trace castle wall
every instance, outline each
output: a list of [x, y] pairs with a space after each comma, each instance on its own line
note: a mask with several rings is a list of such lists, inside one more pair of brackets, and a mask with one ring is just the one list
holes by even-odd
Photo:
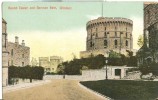
[[[87, 24], [87, 48], [86, 50], [103, 49], [111, 49], [109, 50], [116, 49], [121, 49], [119, 48], [127, 49], [129, 50], [133, 48], [133, 44], [132, 43], [133, 41], [132, 36], [133, 24], [131, 20], [123, 18], [108, 18], [100, 17], [100, 18], [93, 20], [89, 21]], [[117, 40], [117, 45], [115, 45], [115, 40]], [[104, 44], [106, 39], [107, 43], [107, 45]], [[128, 42], [126, 46], [126, 41]]]
[[158, 48], [158, 3], [153, 3], [155, 4], [145, 4], [144, 7], [144, 31], [145, 37], [146, 37], [148, 41], [146, 41], [149, 47], [149, 48], [154, 49], [154, 48]]
[[134, 51], [133, 48], [133, 39], [132, 35], [133, 25], [133, 21], [129, 19], [123, 18], [101, 17], [97, 18], [99, 19], [95, 19], [88, 22], [86, 26], [87, 32], [86, 50], [87, 51], [81, 51], [79, 56], [84, 58], [89, 56], [93, 54], [95, 56], [99, 54], [106, 55], [105, 53], [108, 51], [112, 50], [116, 52], [121, 53], [126, 55], [126, 50]]

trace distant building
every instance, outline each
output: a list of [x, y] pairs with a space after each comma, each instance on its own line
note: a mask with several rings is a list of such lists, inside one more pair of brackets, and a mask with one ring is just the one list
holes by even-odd
[[19, 41], [17, 35], [15, 38], [15, 43], [11, 42], [8, 42], [8, 46], [9, 56], [9, 66], [19, 66], [24, 67], [22, 66], [30, 65], [30, 48], [26, 46], [25, 45], [24, 41], [23, 39], [21, 44], [19, 44]]
[[106, 52], [112, 50], [118, 53], [121, 53], [126, 55], [126, 50], [129, 50], [134, 52], [135, 54], [135, 50], [133, 50], [133, 38], [132, 34], [133, 26], [133, 21], [129, 19], [125, 18], [120, 18], [104, 17], [100, 17], [97, 19], [91, 20], [87, 23], [86, 27], [87, 31], [86, 48], [86, 51], [81, 51], [80, 53], [80, 57], [82, 58], [88, 57], [92, 55], [96, 56], [97, 55], [99, 54], [106, 55]]
[[51, 56], [49, 60], [49, 57], [39, 57], [39, 66], [40, 66], [44, 67], [45, 71], [45, 73], [49, 73], [48, 72], [50, 73], [52, 72], [56, 73], [58, 65], [62, 63], [63, 62], [63, 58], [62, 58], [58, 56]]
[[31, 66], [38, 66], [38, 60], [37, 62], [36, 58], [32, 57], [31, 64]]
[[138, 65], [140, 66], [146, 63], [147, 64], [154, 62], [158, 63], [158, 3], [147, 3], [147, 1], [144, 5], [144, 42], [143, 46], [139, 49], [138, 54], [139, 59], [138, 60]]

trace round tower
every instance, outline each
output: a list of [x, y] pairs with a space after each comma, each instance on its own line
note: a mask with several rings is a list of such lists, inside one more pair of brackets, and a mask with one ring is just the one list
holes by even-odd
[[133, 49], [133, 40], [132, 35], [133, 25], [133, 21], [129, 19], [125, 18], [121, 18], [117, 17], [116, 18], [110, 17], [100, 17], [97, 19], [91, 20], [86, 24], [87, 34], [86, 49], [87, 51], [92, 50], [97, 50], [102, 49], [113, 50], [121, 52], [121, 48], [122, 49], [130, 50]]

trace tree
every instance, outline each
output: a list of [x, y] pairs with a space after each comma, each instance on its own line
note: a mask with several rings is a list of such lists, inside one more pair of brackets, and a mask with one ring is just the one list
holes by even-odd
[[133, 56], [133, 52], [128, 50], [125, 51], [128, 53], [127, 64], [127, 66], [137, 66], [137, 57], [135, 56]]
[[139, 35], [138, 39], [137, 44], [139, 47], [142, 47], [144, 43], [143, 35]]
[[36, 66], [32, 67], [28, 66], [22, 67], [11, 66], [8, 68], [8, 72], [9, 82], [11, 82], [9, 81], [15, 78], [30, 79], [30, 82], [32, 82], [32, 79], [37, 79], [42, 80], [43, 78], [44, 72], [44, 68], [39, 66]]

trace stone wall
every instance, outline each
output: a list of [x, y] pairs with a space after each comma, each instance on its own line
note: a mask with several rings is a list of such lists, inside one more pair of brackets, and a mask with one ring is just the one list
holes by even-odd
[[7, 47], [9, 54], [9, 66], [13, 65], [16, 66], [23, 66], [30, 65], [30, 48], [26, 46], [22, 45], [18, 43], [16, 43], [8, 42], [8, 49]]
[[[81, 51], [80, 54], [80, 58], [86, 58], [92, 56], [90, 55], [96, 56], [100, 54], [104, 55], [105, 57], [106, 55], [109, 50], [107, 49], [97, 49], [95, 50]], [[119, 52], [122, 54], [127, 55], [128, 53], [127, 54], [126, 49], [121, 49], [121, 52], [117, 49], [113, 49], [113, 51], [119, 53]], [[132, 51], [134, 56], [136, 55], [137, 50], [133, 49], [130, 51]]]
[[[65, 75], [65, 79], [75, 80], [84, 81], [89, 81], [98, 80], [102, 80], [106, 79], [106, 70], [105, 68], [103, 69], [96, 69], [92, 70], [94, 69], [88, 70], [82, 70], [82, 75]], [[130, 68], [122, 66], [121, 67], [119, 66], [114, 66], [112, 67], [108, 67], [107, 74], [107, 78], [110, 79], [123, 79], [126, 75], [126, 70]], [[64, 76], [62, 75], [45, 75], [44, 78], [44, 80], [55, 79], [63, 79]], [[116, 69], [120, 69], [121, 71], [120, 75], [115, 75], [115, 73]]]
[[128, 50], [133, 51], [133, 39], [132, 35], [133, 25], [133, 21], [129, 19], [123, 18], [101, 17], [97, 18], [99, 19], [90, 20], [87, 24], [86, 26], [87, 32], [86, 47], [86, 51], [81, 51], [80, 53], [81, 57], [85, 58], [93, 54], [94, 55], [102, 54], [105, 55], [105, 52], [103, 51], [109, 51], [111, 50], [116, 51], [116, 52], [125, 54], [126, 52], [124, 51]]
[[[132, 49], [133, 47], [132, 41], [133, 43], [132, 36], [133, 22], [131, 20], [123, 18], [114, 18], [100, 17], [97, 19], [92, 20], [87, 23], [87, 50], [100, 49], [121, 49], [119, 48]], [[104, 45], [104, 41], [106, 40], [107, 41], [107, 45]], [[117, 45], [115, 45], [115, 40], [117, 41]], [[126, 41], [128, 42], [126, 46]]]
[[141, 72], [139, 71], [135, 71], [131, 72], [128, 72], [126, 76], [125, 75], [124, 79], [133, 80], [141, 79], [140, 75], [141, 77]]

